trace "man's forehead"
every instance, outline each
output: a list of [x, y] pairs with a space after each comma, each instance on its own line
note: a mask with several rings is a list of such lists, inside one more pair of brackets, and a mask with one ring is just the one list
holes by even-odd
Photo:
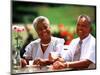
[[84, 17], [83, 17], [79, 19], [78, 24], [84, 24], [82, 25], [86, 24], [84, 25], [89, 25], [89, 21]]
[[84, 18], [80, 18], [77, 25], [79, 25], [90, 26], [90, 25], [87, 19], [83, 17]]
[[84, 22], [86, 19], [84, 16], [81, 20]]
[[85, 22], [87, 20], [85, 19], [87, 18], [83, 17], [78, 20], [81, 22]]

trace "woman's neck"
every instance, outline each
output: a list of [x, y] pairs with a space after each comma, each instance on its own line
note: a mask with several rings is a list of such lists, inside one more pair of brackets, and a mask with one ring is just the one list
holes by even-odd
[[43, 53], [45, 53], [46, 50], [50, 43], [51, 39], [50, 37], [48, 40], [41, 40], [41, 48]]

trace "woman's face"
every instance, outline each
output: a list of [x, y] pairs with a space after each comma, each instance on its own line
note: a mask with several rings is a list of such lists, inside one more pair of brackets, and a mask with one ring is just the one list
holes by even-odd
[[36, 27], [36, 30], [40, 39], [45, 41], [46, 40], [50, 39], [51, 35], [50, 28], [48, 24], [45, 20], [43, 20], [39, 22], [38, 23]]
[[82, 18], [78, 21], [77, 26], [77, 30], [76, 28], [78, 36], [82, 39], [83, 39], [88, 36], [91, 30], [89, 23], [85, 18]]

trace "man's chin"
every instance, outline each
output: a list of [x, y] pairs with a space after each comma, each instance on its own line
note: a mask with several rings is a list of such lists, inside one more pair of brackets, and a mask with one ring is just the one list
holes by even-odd
[[88, 36], [79, 36], [81, 40], [82, 39], [83, 41], [83, 39], [87, 37]]
[[78, 34], [79, 38], [80, 37], [84, 36], [82, 34]]
[[82, 34], [78, 34], [79, 37], [82, 38], [83, 38], [83, 35]]

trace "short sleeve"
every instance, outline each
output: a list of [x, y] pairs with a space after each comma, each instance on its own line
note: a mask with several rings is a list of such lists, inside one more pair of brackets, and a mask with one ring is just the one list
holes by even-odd
[[95, 41], [91, 40], [90, 45], [89, 43], [88, 48], [86, 54], [84, 54], [84, 56], [80, 59], [87, 59], [94, 63], [95, 65], [95, 53], [96, 55], [95, 50]]
[[94, 46], [90, 48], [89, 47], [87, 53], [85, 55], [82, 59], [88, 59], [89, 60], [95, 64], [95, 47]]
[[31, 59], [32, 57], [32, 49], [34, 44], [32, 43], [31, 43], [27, 45], [25, 49], [26, 52], [24, 53], [23, 57], [25, 57], [27, 59]]

